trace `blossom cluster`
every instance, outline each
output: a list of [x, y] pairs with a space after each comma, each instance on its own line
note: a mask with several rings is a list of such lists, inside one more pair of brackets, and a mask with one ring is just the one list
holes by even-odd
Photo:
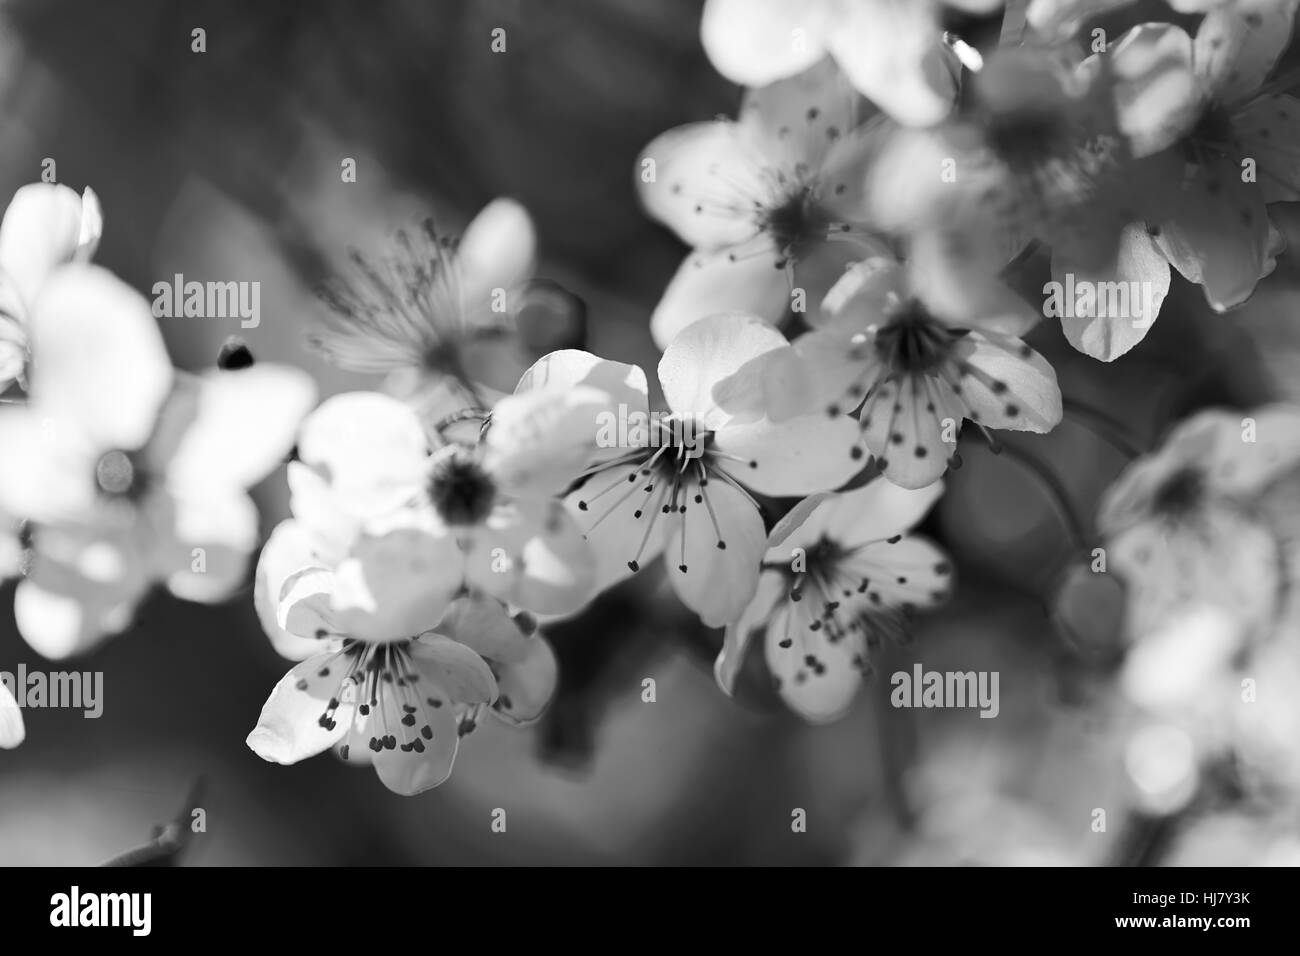
[[[953, 590], [953, 559], [918, 529], [944, 492], [963, 440], [1054, 430], [1067, 410], [1053, 365], [1026, 339], [1048, 318], [1087, 359], [1111, 363], [1139, 345], [1178, 274], [1218, 313], [1243, 304], [1285, 251], [1271, 207], [1300, 198], [1300, 106], [1274, 74], [1300, 0], [1181, 0], [1173, 6], [1200, 19], [1136, 23], [1112, 39], [1083, 25], [1123, 0], [948, 0], [706, 0], [700, 38], [716, 69], [747, 88], [736, 116], [690, 123], [653, 138], [635, 162], [641, 205], [690, 249], [647, 319], [660, 350], [656, 389], [643, 368], [573, 348], [543, 354], [515, 381], [501, 381], [501, 353], [517, 336], [510, 307], [535, 274], [538, 238], [526, 210], [508, 198], [491, 202], [456, 240], [428, 224], [396, 233], [390, 253], [326, 284], [328, 314], [308, 343], [333, 365], [383, 377], [376, 387], [323, 399], [305, 372], [261, 362], [194, 375], [173, 369], [145, 299], [89, 259], [101, 235], [97, 199], [44, 183], [18, 192], [0, 229], [0, 381], [23, 396], [0, 412], [0, 571], [20, 577], [14, 608], [23, 637], [46, 657], [72, 655], [129, 626], [136, 606], [156, 584], [187, 600], [222, 601], [241, 585], [260, 538], [249, 488], [285, 462], [291, 515], [273, 528], [255, 564], [253, 602], [273, 648], [293, 664], [268, 698], [247, 743], [262, 758], [287, 765], [331, 749], [345, 762], [371, 765], [389, 790], [414, 795], [447, 780], [462, 738], [489, 715], [517, 726], [541, 717], [561, 676], [545, 629], [659, 560], [673, 593], [707, 627], [723, 630], [714, 673], [723, 692], [736, 693], [751, 658], [789, 709], [812, 723], [835, 720], [850, 708], [882, 641], [906, 638], [916, 615], [943, 603]], [[1212, 632], [1195, 651], [1219, 677], [1246, 661], [1298, 657], [1285, 642], [1299, 563], [1300, 409], [1273, 404], [1252, 412], [1204, 411], [1176, 427], [1160, 449], [1134, 461], [1103, 499], [1095, 524], [1111, 566], [1127, 587], [1130, 698], [1143, 713], [1180, 726], [1216, 717], [1187, 712], [1206, 684], [1152, 702], [1141, 673], [1163, 667], [1172, 626]], [[1010, 276], [1038, 254], [1051, 257], [1044, 302], [1026, 299]], [[0, 699], [0, 744], [22, 739], [21, 719]]]

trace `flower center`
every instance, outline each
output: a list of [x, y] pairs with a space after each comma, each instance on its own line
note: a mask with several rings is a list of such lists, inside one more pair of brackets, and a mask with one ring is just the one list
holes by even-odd
[[[826, 239], [832, 222], [831, 217], [814, 201], [811, 187], [802, 186], [777, 205], [767, 208], [762, 219], [762, 227], [771, 237], [775, 245], [784, 258], [797, 260], [808, 252], [811, 246]], [[781, 261], [777, 264], [783, 268], [786, 262]]]
[[453, 446], [436, 456], [431, 464], [427, 485], [429, 498], [435, 510], [448, 525], [472, 525], [482, 522], [491, 511], [496, 499], [496, 485], [472, 450], [461, 446]]
[[909, 374], [934, 372], [947, 360], [952, 344], [965, 335], [965, 331], [951, 328], [935, 319], [917, 299], [913, 298], [902, 305], [875, 337], [875, 348], [880, 359], [893, 370]]
[[1188, 161], [1198, 164], [1204, 160], [1206, 150], [1218, 156], [1224, 154], [1236, 140], [1231, 115], [1227, 109], [1218, 105], [1210, 105], [1202, 112], [1195, 125], [1185, 140], [1184, 153]]
[[144, 490], [145, 478], [143, 471], [137, 467], [128, 453], [118, 450], [110, 450], [102, 455], [96, 464], [95, 475], [97, 486], [104, 495], [113, 498], [137, 499]]
[[[758, 464], [726, 453], [715, 447], [712, 433], [695, 427], [691, 421], [654, 417], [647, 447], [639, 447], [592, 470], [577, 483], [576, 491], [599, 479], [605, 483], [598, 491], [577, 501], [580, 512], [590, 512], [599, 501], [603, 509], [584, 531], [588, 534], [614, 513], [630, 511], [633, 524], [638, 530], [635, 549], [627, 567], [636, 572], [659, 519], [680, 521], [680, 550], [677, 569], [684, 574], [688, 571], [686, 556], [688, 534], [711, 533], [719, 550], [727, 548], [708, 490], [712, 480], [724, 482], [748, 497], [748, 492], [731, 476], [716, 466], [724, 460], [754, 468]], [[707, 518], [694, 519], [697, 523], [687, 524], [688, 507], [693, 515], [702, 512]]]
[[1152, 506], [1153, 512], [1172, 518], [1177, 518], [1187, 514], [1199, 506], [1204, 499], [1206, 488], [1203, 474], [1195, 468], [1185, 467], [1171, 475], [1157, 490], [1153, 499]]

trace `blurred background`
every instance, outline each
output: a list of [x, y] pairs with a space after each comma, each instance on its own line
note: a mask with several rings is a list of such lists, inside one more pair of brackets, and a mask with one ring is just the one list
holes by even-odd
[[[326, 755], [290, 768], [263, 763], [243, 742], [285, 666], [261, 633], [247, 592], [213, 609], [154, 595], [129, 631], [75, 662], [42, 663], [13, 630], [11, 584], [0, 588], [0, 667], [104, 671], [104, 714], [96, 721], [67, 710], [26, 710], [26, 744], [0, 756], [0, 864], [95, 864], [131, 848], [179, 810], [193, 779], [203, 776], [207, 829], [186, 849], [184, 864], [515, 864], [1238, 863], [1295, 851], [1297, 803], [1292, 792], [1258, 794], [1148, 753], [1161, 772], [1134, 769], [1130, 706], [1118, 692], [1120, 587], [1086, 573], [1096, 499], [1128, 460], [1123, 450], [1071, 416], [1052, 436], [1008, 439], [1026, 454], [994, 456], [968, 440], [946, 496], [922, 529], [954, 553], [960, 586], [948, 607], [922, 619], [908, 646], [885, 648], [852, 714], [830, 727], [808, 727], [782, 710], [756, 674], [733, 702], [715, 687], [710, 668], [722, 635], [700, 628], [649, 571], [549, 633], [561, 659], [561, 690], [545, 720], [524, 732], [487, 722], [464, 741], [450, 782], [409, 800]], [[341, 263], [347, 247], [374, 248], [390, 230], [434, 213], [442, 227], [456, 229], [495, 195], [519, 198], [537, 220], [544, 275], [587, 303], [587, 348], [608, 358], [655, 366], [647, 318], [685, 249], [638, 210], [633, 183], [635, 154], [663, 129], [735, 110], [741, 92], [712, 71], [698, 43], [700, 0], [323, 0], [310, 4], [248, 0], [11, 0], [0, 8], [0, 196], [40, 177], [44, 159], [55, 160], [58, 182], [99, 193], [106, 223], [97, 259], [144, 293], [170, 277], [261, 282], [262, 325], [242, 331], [237, 319], [160, 319], [177, 366], [209, 366], [229, 334], [243, 335], [256, 357], [309, 368], [326, 393], [377, 384], [324, 366], [302, 344], [322, 310], [311, 289]], [[1075, 353], [1050, 321], [1030, 341], [1055, 364], [1065, 394], [1111, 415], [1144, 447], [1189, 410], [1215, 403], [1245, 406], [1296, 392], [1296, 265], [1286, 257], [1249, 306], [1229, 317], [1210, 315], [1197, 289], [1177, 280], [1154, 331], [1129, 356], [1109, 367]], [[1001, 715], [982, 721], [976, 711], [892, 709], [888, 675], [917, 661], [932, 670], [999, 670]], [[258, 490], [267, 530], [286, 513], [282, 471]], [[1027, 261], [1015, 279], [1035, 297], [1048, 275], [1043, 258]], [[1300, 735], [1267, 759], [1297, 762]], [[1300, 239], [1288, 209], [1276, 218], [1294, 244]], [[507, 833], [491, 832], [493, 809], [507, 810]], [[343, 159], [356, 159], [356, 183], [341, 182]], [[206, 53], [192, 52], [193, 29], [206, 31]], [[490, 49], [495, 28], [505, 29], [506, 52]], [[642, 701], [644, 679], [656, 680], [656, 702]], [[806, 833], [791, 828], [795, 810], [806, 811]]]

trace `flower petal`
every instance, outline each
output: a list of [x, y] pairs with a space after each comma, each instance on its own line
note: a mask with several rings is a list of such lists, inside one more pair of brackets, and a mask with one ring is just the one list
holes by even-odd
[[934, 5], [910, 0], [879, 0], [847, 6], [827, 41], [834, 56], [855, 87], [901, 124], [926, 127], [946, 117], [956, 94], [957, 62], [941, 41], [942, 30], [936, 18]]
[[330, 397], [303, 421], [298, 443], [299, 459], [327, 479], [336, 503], [350, 513], [363, 517], [380, 516], [408, 501], [427, 467], [427, 444], [423, 428], [414, 413], [400, 401], [376, 392], [354, 392]]
[[455, 600], [436, 628], [439, 633], [465, 644], [482, 657], [497, 662], [519, 661], [527, 657], [531, 639], [502, 602], [488, 596], [471, 594]]
[[1300, 101], [1292, 95], [1259, 96], [1233, 115], [1233, 130], [1241, 146], [1242, 155], [1256, 159], [1259, 183], [1266, 203], [1300, 201], [1300, 163], [1295, 162], [1300, 153]]
[[966, 409], [963, 403], [946, 380], [932, 375], [914, 374], [900, 380], [892, 378], [879, 384], [869, 396], [859, 419], [863, 441], [887, 480], [903, 487], [913, 489], [924, 488], [939, 480], [946, 470], [956, 444]]
[[591, 549], [595, 568], [593, 593], [605, 590], [655, 559], [662, 552], [668, 523], [654, 504], [654, 490], [640, 473], [640, 463], [597, 472], [566, 497], [565, 506]]
[[534, 497], [549, 497], [564, 492], [593, 456], [592, 449], [600, 429], [601, 416], [617, 414], [607, 393], [587, 386], [540, 389], [505, 397], [492, 410], [491, 426], [486, 435], [484, 465], [502, 490], [512, 495]]
[[847, 416], [818, 414], [805, 416], [778, 423], [766, 419], [750, 423], [726, 424], [714, 434], [716, 449], [741, 461], [723, 459], [717, 464], [742, 484], [763, 494], [779, 496], [802, 495], [839, 487], [865, 466], [865, 456], [860, 445], [858, 424]]
[[[0, 228], [0, 268], [14, 283], [26, 308], [30, 309], [45, 279], [54, 268], [72, 261], [82, 243], [83, 200], [72, 189], [59, 184], [35, 183], [18, 188], [5, 212]], [[90, 192], [93, 208], [97, 210], [99, 205]]]
[[172, 594], [185, 600], [207, 603], [224, 601], [243, 585], [249, 557], [258, 541], [258, 513], [252, 500], [244, 492], [195, 499], [179, 498], [170, 502], [170, 539], [159, 546], [154, 556], [159, 575], [166, 583]]
[[766, 536], [759, 511], [745, 493], [724, 482], [710, 481], [706, 490], [704, 503], [690, 505], [687, 514], [672, 522], [666, 548], [669, 578], [675, 591], [684, 603], [699, 615], [705, 626], [720, 627], [739, 617], [749, 603], [757, 588], [760, 564], [766, 547]]
[[776, 267], [780, 257], [769, 239], [764, 237], [739, 249], [725, 249], [714, 252], [697, 252], [688, 256], [670, 281], [651, 317], [651, 333], [657, 346], [665, 349], [686, 329], [703, 319], [735, 310], [749, 313], [768, 323], [776, 323], [788, 313], [792, 300], [785, 271]]
[[1194, 176], [1184, 184], [1183, 201], [1170, 221], [1161, 223], [1157, 242], [1173, 266], [1188, 280], [1203, 285], [1207, 302], [1217, 311], [1224, 311], [1242, 303], [1249, 297], [1266, 269], [1269, 244], [1269, 225], [1260, 184], [1241, 182], [1241, 171], [1232, 159], [1225, 157], [1207, 161], [1196, 168]]
[[194, 418], [185, 432], [166, 467], [166, 482], [174, 492], [181, 496], [225, 494], [250, 488], [283, 462], [294, 443], [299, 424], [314, 402], [316, 389], [312, 379], [305, 372], [285, 366], [260, 363], [247, 369], [212, 372], [200, 377]]
[[410, 645], [409, 652], [421, 675], [427, 675], [453, 700], [459, 703], [486, 703], [495, 700], [498, 692], [495, 678], [490, 668], [481, 656], [464, 644], [436, 633], [426, 633]]
[[778, 683], [778, 692], [787, 705], [804, 719], [814, 723], [827, 723], [842, 717], [849, 708], [861, 684], [865, 657], [860, 636], [852, 632], [833, 642], [817, 614], [817, 606], [810, 599], [798, 602], [789, 602], [770, 624], [765, 636], [764, 649], [769, 669]]
[[645, 373], [639, 366], [606, 360], [582, 350], [559, 350], [543, 356], [523, 374], [516, 389], [516, 395], [537, 389], [558, 389], [586, 386], [598, 389], [608, 394], [613, 405], [624, 404], [632, 411], [648, 412], [648, 385]]
[[[400, 720], [407, 715], [400, 711], [401, 698], [391, 694], [382, 696], [379, 711], [373, 713], [358, 730], [360, 735], [374, 734], [378, 728], [390, 728], [394, 746], [373, 751], [372, 762], [379, 778], [390, 791], [407, 796], [418, 794], [441, 784], [450, 776], [459, 744], [457, 721], [453, 707], [445, 701], [435, 707], [426, 700], [417, 702], [416, 722], [408, 732]], [[433, 675], [425, 675], [423, 660], [415, 659], [422, 676], [431, 681]]]
[[558, 664], [549, 642], [538, 633], [527, 639], [526, 653], [523, 658], [496, 665], [499, 695], [493, 706], [494, 713], [511, 725], [522, 726], [537, 720], [544, 712], [554, 694], [558, 679]]
[[1193, 74], [1193, 40], [1180, 26], [1164, 23], [1140, 24], [1126, 32], [1113, 49], [1103, 54], [1110, 64], [1119, 128], [1128, 137], [1137, 156], [1149, 156], [1172, 145], [1189, 131], [1202, 104], [1201, 91]]
[[278, 613], [283, 586], [292, 575], [318, 564], [310, 536], [298, 522], [288, 519], [276, 526], [261, 551], [254, 577], [253, 603], [264, 630], [276, 651], [287, 659], [301, 661], [321, 650], [320, 641], [313, 637], [303, 637], [280, 626]]
[[1209, 11], [1199, 25], [1194, 42], [1194, 61], [1198, 75], [1205, 80], [1218, 102], [1233, 104], [1248, 97], [1259, 88], [1290, 41], [1297, 4], [1288, 1], [1257, 5], [1245, 14], [1234, 4], [1224, 5]]
[[6, 683], [0, 681], [0, 749], [13, 749], [22, 743], [25, 738], [25, 729], [22, 713], [12, 693]]
[[728, 120], [717, 120], [684, 125], [665, 132], [648, 144], [636, 161], [638, 194], [647, 214], [670, 228], [688, 245], [701, 250], [716, 250], [743, 242], [759, 232], [755, 217], [755, 202], [770, 193], [771, 185], [762, 178], [762, 144], [753, 130]]
[[412, 638], [435, 627], [463, 583], [464, 561], [451, 535], [435, 535], [419, 529], [399, 528], [377, 535], [364, 534], [335, 571], [331, 601], [342, 633], [365, 641], [382, 642]]
[[160, 408], [172, 384], [172, 368], [147, 300], [107, 271], [96, 266], [74, 265], [61, 268], [49, 276], [32, 308], [31, 337], [34, 360], [31, 394], [31, 404], [59, 423], [74, 423], [100, 449], [136, 450], [142, 446], [153, 428]]
[[737, 121], [763, 144], [765, 155], [786, 159], [793, 164], [804, 163], [812, 170], [821, 167], [831, 147], [845, 134], [857, 127], [867, 111], [867, 106], [832, 59], [826, 57], [808, 69], [765, 86], [747, 89]]
[[466, 583], [513, 605], [542, 614], [565, 614], [577, 610], [592, 596], [596, 574], [595, 559], [577, 524], [558, 502], [519, 499], [496, 509], [487, 524], [469, 537], [465, 557]]
[[0, 407], [0, 448], [4, 449], [6, 467], [0, 468], [0, 510], [18, 517], [46, 523], [83, 520], [95, 510], [98, 489], [95, 484], [95, 452], [75, 425], [61, 422], [30, 407]]
[[[323, 752], [342, 739], [351, 727], [355, 712], [355, 688], [344, 689], [341, 699], [334, 696], [340, 692], [338, 678], [321, 678], [320, 671], [332, 659], [330, 654], [320, 654], [299, 663], [281, 678], [264, 704], [257, 724], [246, 740], [247, 746], [268, 762], [289, 765]], [[337, 707], [329, 708], [337, 700]]]
[[874, 542], [882, 541], [906, 531], [918, 524], [943, 493], [944, 485], [941, 480], [920, 489], [907, 489], [877, 478], [860, 488], [833, 496], [820, 507], [815, 517], [830, 537], [848, 547], [855, 548]]
[[659, 364], [658, 373], [667, 404], [677, 416], [693, 418], [697, 427], [713, 431], [731, 417], [717, 406], [712, 395], [715, 385], [757, 356], [785, 346], [785, 337], [756, 315], [738, 311], [714, 316], [689, 326], [676, 337], [666, 350]]
[[715, 68], [728, 79], [741, 85], [755, 87], [798, 73], [816, 63], [824, 53], [823, 39], [831, 25], [833, 6], [818, 0], [706, 0], [701, 23], [701, 39], [706, 53]]
[[[1143, 224], [1133, 223], [1122, 234], [1114, 263], [1107, 269], [1089, 272], [1074, 271], [1068, 262], [1053, 255], [1051, 276], [1057, 287], [1049, 290], [1061, 297], [1057, 309], [1065, 336], [1077, 350], [1107, 363], [1124, 354], [1140, 342], [1155, 320], [1169, 289], [1170, 273], [1168, 261]], [[1086, 306], [1080, 316], [1078, 290], [1087, 288], [1092, 295], [1092, 305]], [[1072, 301], [1067, 301], [1070, 290], [1076, 290]]]
[[526, 209], [517, 201], [507, 198], [497, 198], [484, 207], [466, 228], [456, 248], [456, 261], [459, 272], [461, 302], [464, 309], [490, 309], [494, 289], [511, 290], [531, 277], [536, 261], [536, 237], [534, 225]]
[[971, 333], [956, 344], [953, 358], [964, 365], [960, 396], [969, 411], [968, 417], [988, 427], [1044, 433], [1055, 427], [1062, 419], [1062, 397], [1053, 369], [1042, 356], [1017, 339], [995, 333]]
[[786, 597], [785, 586], [781, 574], [768, 571], [761, 574], [755, 595], [739, 618], [726, 626], [723, 644], [714, 665], [714, 674], [719, 687], [729, 695], [734, 695], [736, 683], [751, 642], [755, 636], [765, 635], [767, 622], [775, 606]]

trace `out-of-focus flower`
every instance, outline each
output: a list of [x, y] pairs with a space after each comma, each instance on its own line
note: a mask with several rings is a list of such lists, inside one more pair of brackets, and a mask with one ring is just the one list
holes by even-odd
[[1300, 467], [1300, 408], [1273, 404], [1245, 414], [1220, 410], [1203, 411], [1179, 425], [1159, 450], [1131, 464], [1101, 500], [1097, 525], [1105, 539], [1109, 568], [1122, 576], [1130, 589], [1126, 629], [1138, 640], [1207, 607], [1225, 614], [1249, 636], [1270, 630], [1294, 586], [1287, 571], [1294, 562], [1294, 539], [1283, 538], [1281, 523], [1261, 519], [1260, 502]]
[[482, 210], [458, 240], [438, 233], [430, 219], [413, 232], [398, 231], [390, 255], [374, 263], [354, 251], [352, 276], [325, 284], [320, 295], [331, 310], [324, 329], [311, 335], [309, 341], [329, 362], [350, 371], [387, 374], [385, 389], [411, 403], [427, 419], [428, 406], [443, 406], [449, 394], [461, 404], [482, 407], [513, 382], [499, 382], [504, 348], [513, 348], [515, 299], [532, 274], [537, 254], [534, 227], [525, 209], [513, 200], [497, 199]]
[[29, 317], [33, 359], [28, 404], [0, 409], [0, 444], [5, 450], [5, 465], [0, 470], [0, 510], [34, 523], [32, 566], [15, 593], [15, 612], [20, 631], [34, 648], [49, 658], [75, 653], [128, 625], [135, 605], [152, 583], [162, 581], [177, 597], [208, 602], [224, 599], [242, 580], [247, 557], [257, 542], [257, 513], [246, 490], [285, 458], [298, 422], [314, 399], [314, 385], [302, 371], [270, 365], [194, 377], [173, 371], [146, 300], [102, 268], [72, 264], [48, 277]]
[[1018, 338], [1039, 319], [1035, 312], [1009, 289], [992, 279], [960, 287], [922, 255], [905, 266], [880, 258], [860, 264], [843, 277], [822, 304], [828, 322], [786, 347], [763, 354], [721, 383], [714, 394], [719, 406], [738, 415], [754, 409], [780, 422], [821, 410], [835, 418], [861, 405], [860, 423], [864, 442], [887, 479], [906, 488], [922, 488], [940, 479], [955, 448], [963, 419], [969, 419], [981, 428], [1048, 432], [1062, 417], [1061, 395], [1051, 365]]
[[723, 690], [732, 694], [747, 646], [756, 638], [760, 640], [775, 687], [788, 705], [808, 721], [823, 722], [837, 719], [848, 709], [865, 673], [870, 673], [872, 651], [884, 637], [902, 638], [911, 612], [941, 602], [951, 586], [951, 564], [942, 551], [928, 541], [907, 534], [943, 492], [939, 481], [922, 490], [905, 490], [879, 478], [854, 491], [804, 500], [771, 533], [756, 595], [739, 619], [727, 627], [723, 648], [715, 664], [715, 676]]
[[64, 185], [37, 183], [22, 187], [15, 193], [0, 224], [0, 394], [15, 380], [22, 381], [29, 356], [27, 329], [29, 312], [46, 278], [57, 266], [91, 258], [96, 250], [102, 231], [102, 215], [96, 194], [88, 186], [81, 197]]
[[878, 115], [863, 125], [865, 106], [830, 60], [823, 60], [801, 75], [747, 93], [738, 119], [695, 123], [673, 129], [648, 144], [638, 161], [638, 186], [645, 209], [694, 247], [669, 285], [651, 318], [652, 335], [662, 349], [688, 324], [719, 312], [743, 309], [775, 323], [789, 312], [798, 289], [804, 301], [818, 302], [848, 263], [886, 251], [884, 243], [869, 230], [861, 185], [884, 123]]
[[606, 406], [604, 393], [589, 389], [543, 390], [524, 396], [507, 396], [494, 407], [490, 424], [481, 443], [445, 441], [430, 455], [418, 416], [402, 402], [377, 393], [350, 393], [330, 398], [305, 421], [298, 443], [300, 462], [290, 469], [293, 513], [320, 543], [322, 551], [346, 554], [360, 532], [403, 526], [423, 529], [447, 542], [446, 554], [432, 573], [426, 587], [452, 595], [464, 587], [537, 613], [556, 614], [573, 612], [590, 597], [594, 570], [592, 556], [575, 523], [556, 497], [584, 460], [598, 411]]
[[945, 6], [970, 14], [990, 14], [1002, 5], [1000, 0], [816, 0], [707, 0], [701, 24], [702, 43], [714, 67], [730, 80], [748, 86], [762, 86], [804, 70], [829, 53], [848, 76], [855, 87], [898, 121], [912, 125], [928, 125], [944, 118], [953, 103], [959, 66], [943, 39], [942, 14]]
[[[1271, 273], [1286, 242], [1270, 223], [1265, 203], [1300, 199], [1300, 181], [1295, 160], [1300, 151], [1300, 102], [1264, 81], [1289, 40], [1297, 3], [1268, 3], [1246, 13], [1226, 4], [1211, 10], [1200, 24], [1195, 39], [1173, 24], [1147, 24], [1131, 30], [1107, 56], [1119, 81], [1120, 124], [1138, 152], [1150, 153], [1165, 149], [1182, 161], [1183, 169], [1177, 200], [1164, 215], [1146, 219], [1148, 235], [1132, 232], [1131, 261], [1143, 267], [1120, 277], [1168, 285], [1169, 264], [1189, 281], [1201, 284], [1210, 307], [1221, 312], [1245, 302], [1261, 278]], [[1182, 75], [1188, 81], [1157, 84], [1152, 72], [1167, 78]]]
[[931, 130], [897, 130], [883, 148], [872, 170], [870, 190], [873, 220], [899, 234], [947, 232], [955, 238], [950, 253], [979, 265], [985, 271], [996, 271], [1030, 239], [1039, 240], [1082, 270], [1102, 267], [1114, 257], [1119, 236], [1127, 224], [1144, 219], [1173, 188], [1160, 189], [1163, 168], [1152, 159], [1137, 168], [1118, 123], [1113, 76], [1094, 62], [1076, 63], [1063, 50], [1025, 47], [997, 49], [973, 80], [970, 102], [961, 115]]
[[20, 707], [6, 683], [0, 681], [0, 749], [13, 749], [22, 743], [25, 737], [25, 727]]
[[862, 466], [855, 423], [846, 417], [809, 416], [778, 423], [762, 418], [742, 421], [718, 407], [712, 396], [714, 386], [752, 358], [785, 345], [782, 335], [756, 316], [737, 313], [714, 316], [690, 325], [668, 346], [657, 370], [670, 412], [649, 413], [646, 376], [639, 367], [606, 361], [583, 351], [558, 351], [539, 360], [520, 382], [521, 395], [539, 388], [596, 387], [611, 397], [610, 413], [627, 427], [609, 430], [609, 442], [592, 433], [588, 468], [574, 473], [579, 482], [566, 500], [571, 512], [580, 517], [597, 556], [599, 586], [605, 587], [665, 553], [672, 585], [683, 602], [713, 627], [737, 618], [754, 595], [766, 542], [762, 513], [751, 492], [770, 495], [804, 495], [841, 486]]

